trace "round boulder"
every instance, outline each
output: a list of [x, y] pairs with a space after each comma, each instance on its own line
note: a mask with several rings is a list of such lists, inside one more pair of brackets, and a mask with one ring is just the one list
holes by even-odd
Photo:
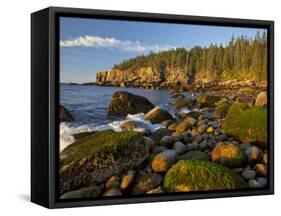
[[151, 110], [146, 114], [145, 114], [144, 118], [145, 120], [149, 120], [150, 122], [154, 124], [159, 123], [160, 123], [166, 120], [170, 120], [173, 119], [173, 116], [167, 111], [158, 107], [155, 107], [155, 108]]
[[154, 105], [147, 99], [141, 96], [135, 95], [131, 93], [123, 91], [118, 91], [113, 94], [113, 95], [110, 103], [108, 109], [108, 115], [123, 116], [127, 116], [125, 115], [130, 114], [145, 113], [154, 108]]
[[171, 167], [164, 177], [164, 187], [165, 191], [172, 192], [179, 192], [200, 191], [211, 190], [232, 189], [247, 188], [247, 183], [239, 175], [227, 168], [218, 164], [206, 161], [200, 160], [181, 160]]
[[161, 153], [157, 154], [153, 159], [151, 163], [151, 166], [154, 172], [165, 172], [172, 166], [175, 161], [176, 156], [176, 152], [173, 150], [166, 150]]
[[213, 162], [219, 163], [228, 167], [232, 168], [236, 167], [240, 167], [244, 165], [246, 160], [245, 154], [244, 153], [239, 146], [229, 142], [222, 142], [217, 144], [211, 153], [211, 157]]

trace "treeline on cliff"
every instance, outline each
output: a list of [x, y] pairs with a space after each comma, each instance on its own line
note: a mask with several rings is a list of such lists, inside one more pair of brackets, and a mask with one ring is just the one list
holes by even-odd
[[188, 50], [184, 48], [180, 48], [154, 53], [152, 52], [147, 55], [143, 55], [130, 59], [125, 59], [122, 63], [114, 65], [113, 69], [125, 70], [133, 72], [144, 67], [150, 67], [161, 74], [165, 74], [165, 70], [168, 68], [182, 71], [189, 76], [189, 83], [193, 83], [194, 79], [199, 80], [217, 80], [221, 81], [234, 80], [253, 80], [262, 81], [267, 79], [267, 36], [266, 32], [260, 33], [258, 31], [254, 38], [248, 38], [244, 36], [234, 37], [233, 35], [231, 39], [225, 46], [222, 45], [212, 44], [208, 47], [196, 46]]

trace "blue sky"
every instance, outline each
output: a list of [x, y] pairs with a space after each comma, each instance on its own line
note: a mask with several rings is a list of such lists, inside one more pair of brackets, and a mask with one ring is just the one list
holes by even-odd
[[204, 46], [208, 46], [212, 43], [225, 45], [231, 39], [232, 35], [237, 36], [243, 35], [252, 38], [260, 29], [229, 27], [220, 27], [196, 25], [176, 24], [124, 21], [77, 18], [60, 18], [60, 82], [75, 82], [79, 83], [95, 81], [96, 72], [111, 69], [113, 65], [119, 63], [126, 58], [131, 58], [143, 54], [147, 54], [151, 51], [155, 52], [180, 47], [191, 48], [197, 45]]

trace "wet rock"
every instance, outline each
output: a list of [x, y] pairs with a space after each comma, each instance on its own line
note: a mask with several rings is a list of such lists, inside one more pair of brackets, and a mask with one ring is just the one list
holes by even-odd
[[135, 95], [128, 92], [122, 91], [118, 91], [113, 94], [113, 95], [110, 103], [108, 109], [108, 115], [122, 116], [126, 116], [128, 114], [146, 113], [150, 110], [154, 108], [154, 105], [147, 99], [141, 96]]
[[74, 119], [70, 112], [64, 107], [65, 106], [60, 105], [59, 110], [60, 122], [70, 122], [74, 121]]
[[160, 123], [166, 120], [170, 120], [173, 119], [173, 116], [167, 111], [158, 107], [155, 107], [146, 114], [145, 113], [144, 119], [149, 121], [154, 124], [159, 123]]

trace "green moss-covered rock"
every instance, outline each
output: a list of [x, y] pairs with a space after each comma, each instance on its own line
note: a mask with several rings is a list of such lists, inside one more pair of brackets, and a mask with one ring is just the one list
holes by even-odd
[[183, 98], [185, 99], [180, 99], [173, 104], [172, 107], [175, 108], [180, 108], [188, 106], [190, 108], [194, 105], [195, 101], [194, 99], [188, 98]]
[[212, 190], [235, 189], [246, 188], [247, 184], [242, 178], [242, 177], [225, 167], [218, 164], [202, 160], [181, 160], [171, 167], [164, 177], [164, 187], [165, 191], [174, 192], [182, 192], [197, 191]]
[[197, 103], [200, 104], [201, 107], [205, 107], [214, 106], [214, 104], [220, 100], [220, 97], [216, 96], [206, 95], [199, 95], [197, 98]]
[[262, 107], [253, 107], [238, 113], [227, 115], [222, 124], [222, 132], [225, 134], [233, 136], [238, 138], [243, 142], [255, 142], [259, 144], [264, 147], [267, 142], [267, 109]]
[[223, 102], [225, 103], [220, 104], [217, 106], [216, 107], [213, 113], [214, 117], [219, 118], [223, 118], [225, 117], [230, 106], [231, 105], [227, 102]]
[[169, 120], [173, 119], [172, 115], [167, 111], [158, 107], [157, 107], [153, 109], [148, 112], [144, 117], [145, 120], [149, 120], [150, 122], [154, 124], [164, 122], [162, 121]]
[[92, 182], [100, 182], [113, 175], [118, 174], [124, 171], [137, 166], [143, 162], [148, 155], [148, 147], [145, 145], [144, 140], [141, 134], [137, 132], [129, 131], [115, 132], [111, 130], [98, 132], [80, 139], [63, 150], [60, 156], [61, 160], [60, 163], [60, 172], [61, 192], [63, 192], [76, 189], [84, 185], [88, 185]]
[[74, 119], [70, 112], [64, 107], [65, 106], [60, 105], [59, 110], [60, 121], [63, 122], [70, 122], [74, 121]]
[[238, 113], [243, 111], [249, 108], [246, 104], [240, 102], [236, 102], [232, 104], [229, 108], [227, 112], [227, 115], [230, 115], [234, 113]]
[[78, 133], [73, 135], [76, 141], [77, 140], [83, 138], [89, 135], [91, 135], [97, 132], [95, 131], [91, 131], [93, 132], [84, 132]]
[[211, 153], [211, 157], [213, 162], [219, 163], [230, 168], [241, 167], [245, 164], [246, 160], [246, 156], [243, 151], [239, 146], [229, 142], [220, 142], [222, 143], [218, 143]]

